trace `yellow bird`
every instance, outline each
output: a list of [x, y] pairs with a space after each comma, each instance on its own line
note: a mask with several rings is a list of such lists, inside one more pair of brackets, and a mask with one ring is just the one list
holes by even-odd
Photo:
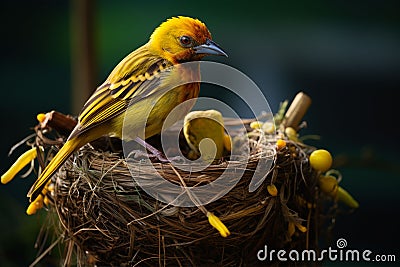
[[222, 115], [219, 111], [213, 110], [207, 110], [203, 111], [193, 111], [185, 115], [183, 132], [186, 140], [193, 153], [196, 154], [191, 158], [196, 158], [201, 156], [204, 161], [211, 162], [215, 159], [219, 159], [223, 156], [224, 150], [229, 151], [231, 150], [231, 141], [229, 135], [226, 134], [224, 128], [224, 123]]
[[[200, 83], [190, 83], [176, 87], [159, 97], [159, 92], [168, 84], [168, 70], [161, 75], [160, 73], [172, 66], [176, 66], [181, 63], [200, 60], [207, 55], [228, 55], [211, 39], [211, 35], [205, 24], [198, 20], [188, 17], [179, 16], [168, 19], [155, 29], [148, 42], [125, 57], [114, 69], [103, 84], [99, 86], [93, 94], [85, 104], [78, 118], [78, 123], [66, 142], [42, 172], [28, 194], [30, 201], [34, 201], [40, 194], [50, 178], [69, 157], [75, 151], [84, 145], [104, 135], [113, 135], [122, 139], [122, 129], [124, 122], [135, 131], [139, 131], [140, 125], [145, 125], [145, 138], [149, 137], [159, 133], [162, 128], [162, 123], [174, 107], [189, 99], [198, 98]], [[149, 106], [154, 106], [148, 115]], [[143, 121], [145, 116], [148, 121]]]

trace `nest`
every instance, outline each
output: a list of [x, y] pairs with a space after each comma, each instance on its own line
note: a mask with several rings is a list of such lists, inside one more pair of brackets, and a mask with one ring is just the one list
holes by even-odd
[[[65, 163], [53, 178], [55, 189], [49, 196], [54, 201], [49, 210], [57, 214], [59, 225], [59, 234], [66, 245], [65, 264], [71, 263], [74, 254], [79, 264], [87, 266], [254, 266], [262, 263], [257, 258], [257, 252], [265, 246], [275, 249], [309, 249], [318, 247], [318, 238], [321, 233], [320, 227], [328, 216], [317, 186], [318, 173], [309, 166], [308, 157], [314, 148], [288, 139], [282, 132], [262, 136], [259, 129], [251, 129], [247, 121], [247, 132], [238, 132], [235, 141], [245, 135], [250, 137], [250, 159], [244, 164], [235, 162], [239, 168], [244, 168], [244, 174], [234, 188], [221, 198], [204, 206], [186, 207], [177, 207], [163, 203], [149, 195], [135, 182], [128, 168], [129, 163], [140, 169], [140, 174], [151, 180], [155, 169], [166, 180], [176, 184], [192, 186], [210, 183], [219, 177], [229, 162], [229, 156], [217, 161], [201, 172], [188, 172], [177, 169], [171, 163], [154, 160], [150, 165], [138, 159], [127, 163], [120, 151], [120, 142], [113, 139], [106, 138], [85, 146]], [[266, 180], [253, 192], [249, 192], [249, 184], [259, 160], [265, 157], [274, 161], [271, 168], [266, 174]], [[37, 130], [37, 143], [47, 148], [47, 158], [51, 158], [60, 142], [60, 137], [57, 133], [50, 138], [48, 128], [45, 133], [40, 126]], [[230, 236], [224, 238], [209, 223], [204, 210], [211, 212], [218, 216], [231, 232]], [[276, 140], [284, 138], [287, 144], [283, 149], [276, 149]], [[277, 195], [271, 195], [267, 186], [274, 184], [278, 190]], [[189, 150], [182, 136], [181, 147], [185, 154]], [[156, 137], [147, 141], [158, 147], [159, 138]]]

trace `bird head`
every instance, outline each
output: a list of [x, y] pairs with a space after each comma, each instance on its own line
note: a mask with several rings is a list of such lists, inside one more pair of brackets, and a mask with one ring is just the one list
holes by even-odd
[[148, 44], [149, 50], [165, 58], [174, 63], [184, 62], [196, 60], [199, 60], [207, 55], [219, 55], [228, 56], [216, 43], [212, 41], [211, 35], [205, 24], [199, 20], [188, 17], [180, 16], [171, 18], [164, 22], [157, 28], [155, 30], [151, 36]]

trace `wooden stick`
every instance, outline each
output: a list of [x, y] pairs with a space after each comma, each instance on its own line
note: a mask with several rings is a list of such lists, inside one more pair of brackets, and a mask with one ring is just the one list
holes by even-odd
[[52, 111], [47, 113], [44, 121], [40, 123], [40, 127], [43, 128], [47, 127], [47, 126], [52, 128], [62, 135], [69, 136], [69, 135], [77, 124], [77, 121], [72, 117], [68, 115], [66, 115], [56, 111]]
[[72, 0], [71, 3], [71, 64], [72, 92], [72, 114], [78, 114], [85, 102], [96, 87], [96, 68], [94, 35], [95, 33], [95, 14], [94, 9], [96, 11], [95, 0]]
[[298, 127], [301, 121], [308, 109], [312, 102], [310, 97], [304, 93], [303, 92], [299, 92], [295, 97], [291, 104], [286, 113], [283, 121], [282, 124], [285, 127], [291, 127], [296, 130], [298, 130]]

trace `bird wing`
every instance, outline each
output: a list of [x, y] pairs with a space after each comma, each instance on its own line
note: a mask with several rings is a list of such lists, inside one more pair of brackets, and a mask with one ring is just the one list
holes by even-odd
[[154, 94], [157, 91], [166, 75], [159, 75], [163, 71], [167, 72], [172, 63], [162, 58], [151, 55], [143, 46], [130, 54], [118, 64], [104, 83], [100, 86], [97, 89], [85, 104], [78, 118], [78, 125], [71, 134], [69, 140], [109, 120], [118, 116], [125, 111], [131, 105]]

